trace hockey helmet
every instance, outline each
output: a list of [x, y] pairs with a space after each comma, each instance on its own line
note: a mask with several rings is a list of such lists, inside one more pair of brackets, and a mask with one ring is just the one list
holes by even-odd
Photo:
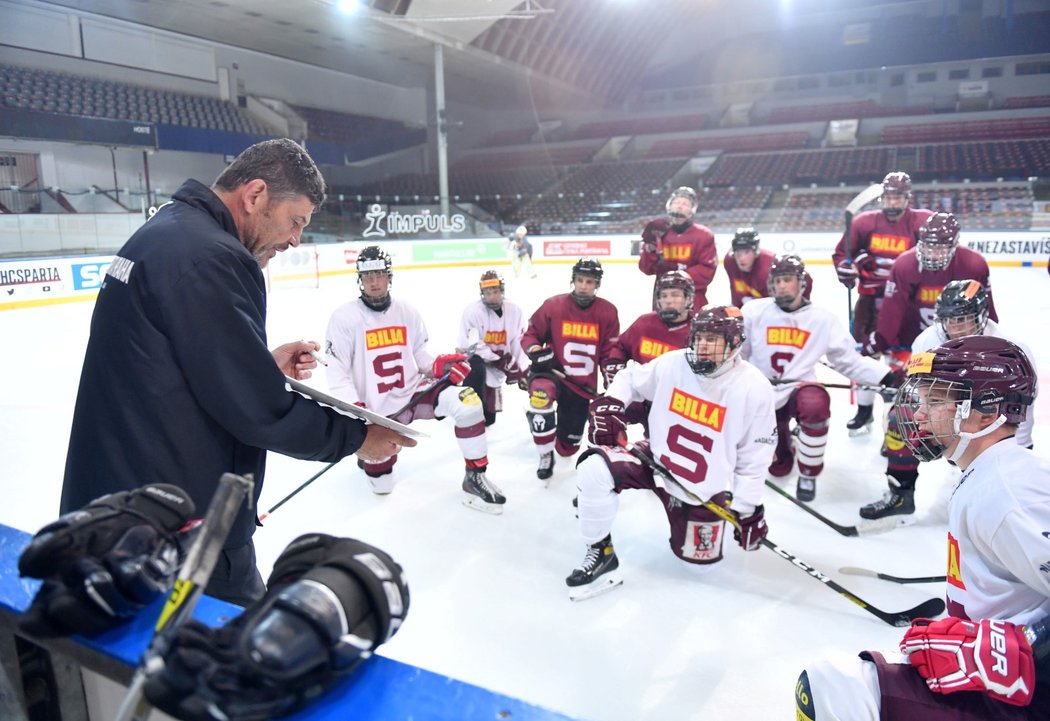
[[[696, 191], [692, 188], [688, 186], [680, 186], [673, 191], [666, 202], [665, 209], [668, 215], [672, 220], [674, 225], [680, 225], [690, 220], [696, 213], [698, 206], [698, 201]], [[688, 208], [683, 210], [682, 204], [675, 202], [680, 198], [685, 198], [688, 202]]]
[[737, 229], [731, 243], [731, 251], [746, 250], [751, 250], [756, 252], [759, 250], [760, 240], [759, 233], [752, 227], [742, 227]]
[[935, 304], [935, 316], [946, 338], [950, 339], [967, 335], [982, 335], [989, 316], [989, 303], [987, 291], [978, 281], [970, 279], [950, 281], [943, 289]]
[[[776, 258], [770, 267], [767, 285], [769, 294], [773, 297], [776, 304], [781, 308], [787, 310], [793, 305], [798, 297], [804, 296], [807, 286], [805, 264], [799, 256], [794, 254], [787, 254]], [[777, 294], [775, 290], [775, 278], [788, 275], [798, 277], [798, 288], [797, 295]]]
[[[654, 295], [654, 305], [657, 309], [660, 319], [669, 325], [678, 322], [683, 312], [690, 313], [693, 309], [695, 294], [695, 285], [691, 277], [684, 270], [672, 270], [660, 275], [655, 286]], [[685, 305], [682, 309], [670, 308], [663, 308], [660, 303], [661, 290], [678, 288], [684, 293]]]
[[944, 212], [939, 212], [930, 216], [919, 231], [918, 241], [916, 245], [916, 253], [920, 269], [926, 271], [937, 271], [947, 268], [953, 257], [959, 240], [960, 226], [954, 215]]
[[[689, 345], [686, 351], [686, 359], [694, 373], [708, 377], [716, 377], [729, 368], [741, 349], [745, 338], [743, 316], [741, 310], [732, 306], [712, 306], [708, 305], [696, 313], [691, 324]], [[715, 335], [719, 341], [711, 349], [709, 339]], [[705, 346], [698, 350], [701, 345]]]
[[[912, 197], [912, 182], [910, 177], [907, 173], [899, 171], [887, 173], [882, 182], [882, 210], [889, 220], [896, 220], [910, 204]], [[887, 201], [893, 201], [892, 205], [887, 204]]]
[[[495, 269], [490, 269], [483, 272], [479, 281], [479, 290], [485, 305], [492, 310], [498, 310], [502, 305], [502, 296], [505, 291], [505, 283], [503, 278]], [[500, 299], [496, 302], [490, 302], [485, 295], [485, 290], [497, 288], [500, 292]]]
[[[391, 301], [390, 292], [393, 277], [391, 256], [378, 246], [368, 246], [360, 251], [356, 260], [357, 281], [363, 303], [376, 310], [384, 310], [389, 307]], [[368, 296], [364, 291], [363, 274], [385, 271], [390, 284], [385, 295], [379, 298]]]

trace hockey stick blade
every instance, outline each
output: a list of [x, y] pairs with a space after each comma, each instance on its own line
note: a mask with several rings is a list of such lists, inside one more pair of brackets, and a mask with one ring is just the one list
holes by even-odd
[[941, 583], [946, 581], [946, 576], [941, 575], [937, 576], [928, 576], [904, 577], [896, 576], [879, 572], [869, 569], [858, 567], [847, 566], [839, 569], [840, 573], [851, 575], [855, 575], [876, 578], [902, 584]]
[[319, 403], [333, 408], [339, 411], [376, 425], [382, 426], [395, 431], [405, 436], [419, 438], [428, 436], [427, 434], [392, 420], [373, 411], [348, 403], [314, 388], [294, 379], [286, 377], [285, 382], [290, 389]]
[[251, 476], [241, 476], [231, 473], [224, 473], [220, 480], [196, 536], [176, 579], [174, 586], [155, 624], [154, 635], [141, 660], [115, 718], [118, 721], [144, 721], [149, 715], [151, 708], [144, 695], [147, 670], [163, 663], [161, 659], [167, 648], [173, 634], [191, 616], [212, 574], [240, 507], [246, 498], [251, 498], [254, 482]]
[[843, 536], [851, 537], [879, 533], [891, 530], [902, 525], [896, 517], [888, 517], [880, 519], [863, 521], [857, 525], [849, 526], [839, 524], [826, 517], [787, 491], [776, 485], [767, 479], [765, 485]]
[[[808, 563], [764, 537], [761, 544], [856, 605], [887, 623], [894, 626], [909, 626], [915, 618], [933, 617], [943, 612], [945, 608], [944, 600], [932, 598], [905, 612], [888, 613], [868, 603], [848, 590]], [[668, 483], [675, 486], [735, 528], [739, 529], [739, 520], [730, 510], [716, 503], [701, 500], [677, 481], [669, 471], [636, 447], [630, 447], [627, 451], [640, 460]]]
[[850, 219], [857, 214], [865, 206], [879, 198], [882, 194], [882, 185], [879, 183], [874, 183], [858, 193], [847, 205], [845, 209], [846, 214]]

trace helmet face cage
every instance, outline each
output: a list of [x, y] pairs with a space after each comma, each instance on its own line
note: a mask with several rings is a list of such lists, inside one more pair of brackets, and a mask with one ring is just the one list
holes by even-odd
[[759, 233], [753, 228], [748, 227], [737, 229], [731, 243], [731, 251], [747, 250], [758, 251], [760, 244], [760, 240]]
[[[686, 186], [681, 186], [673, 191], [666, 202], [665, 207], [667, 214], [675, 221], [681, 223], [686, 221], [694, 216], [698, 208], [698, 200], [696, 192], [693, 188]], [[682, 214], [679, 210], [672, 211], [673, 202], [679, 198], [685, 198], [690, 202], [691, 209], [688, 215]]]
[[[882, 207], [884, 214], [891, 220], [896, 220], [910, 204], [912, 196], [912, 184], [909, 174], [900, 171], [888, 173], [882, 183]], [[887, 206], [886, 200], [891, 198], [903, 198], [905, 202], [898, 207]]]
[[[727, 368], [729, 364], [739, 353], [744, 340], [744, 321], [740, 309], [730, 306], [706, 306], [694, 316], [691, 326], [689, 344], [686, 351], [686, 359], [694, 373], [704, 376], [716, 376], [722, 368]], [[711, 334], [720, 336], [725, 342], [721, 360], [707, 359], [700, 358], [696, 350], [700, 334]]]
[[[479, 291], [485, 305], [490, 309], [497, 310], [502, 306], [502, 297], [505, 292], [505, 283], [503, 277], [495, 270], [490, 270], [485, 271], [481, 276], [479, 283]], [[500, 297], [498, 301], [490, 301], [485, 294], [486, 289], [494, 289], [498, 289], [500, 293]]]
[[[903, 441], [914, 456], [921, 462], [928, 462], [941, 457], [947, 448], [957, 437], [961, 423], [970, 414], [970, 388], [963, 383], [938, 379], [929, 376], [917, 375], [908, 378], [902, 385], [895, 398], [892, 412]], [[920, 409], [924, 428], [920, 428], [919, 415]]]
[[982, 285], [977, 280], [956, 280], [947, 284], [936, 301], [935, 312], [937, 320], [946, 338], [951, 339], [969, 335], [982, 335], [986, 326], [989, 312], [989, 305], [987, 293]]
[[679, 270], [665, 272], [660, 276], [654, 290], [654, 305], [657, 309], [661, 320], [669, 324], [677, 322], [683, 311], [672, 308], [663, 308], [660, 302], [662, 290], [676, 288], [682, 290], [685, 298], [684, 312], [688, 315], [693, 309], [695, 296], [695, 286], [693, 280], [685, 271]]
[[[767, 283], [767, 287], [769, 294], [774, 300], [778, 306], [785, 309], [794, 303], [797, 298], [804, 295], [807, 286], [805, 264], [798, 255], [784, 255], [776, 259], [770, 267]], [[786, 275], [792, 275], [798, 278], [799, 282], [797, 296], [778, 296], [775, 291], [775, 278]]]
[[920, 269], [926, 271], [936, 271], [946, 269], [953, 258], [958, 242], [960, 230], [959, 223], [952, 214], [940, 212], [931, 216], [920, 229], [918, 241], [916, 245], [916, 254]]

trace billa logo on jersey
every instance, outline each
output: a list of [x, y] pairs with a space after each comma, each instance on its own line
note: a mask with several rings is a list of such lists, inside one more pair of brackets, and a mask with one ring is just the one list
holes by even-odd
[[961, 575], [960, 551], [957, 539], [956, 540], [950, 532], [948, 534], [948, 560], [946, 578], [946, 582], [962, 590], [967, 590]]
[[735, 291], [739, 294], [745, 296], [750, 296], [756, 298], [760, 298], [764, 296], [756, 289], [752, 287], [745, 281], [741, 279], [735, 279], [733, 286]]
[[496, 345], [507, 345], [507, 334], [505, 330], [498, 331], [492, 330], [486, 330], [483, 340], [484, 343], [491, 346]]
[[683, 392], [675, 388], [670, 399], [669, 410], [687, 419], [701, 424], [720, 433], [724, 423], [726, 408]]
[[365, 335], [366, 349], [369, 350], [393, 346], [403, 346], [407, 345], [407, 331], [405, 326], [394, 326], [367, 331]]
[[643, 337], [639, 347], [639, 355], [646, 360], [651, 360], [675, 349], [675, 346], [670, 345], [654, 339]]
[[933, 307], [943, 290], [943, 286], [920, 286], [917, 297], [921, 305], [927, 307]]
[[584, 340], [597, 341], [599, 337], [598, 332], [598, 325], [594, 323], [584, 323], [572, 321], [563, 321], [561, 334], [563, 338], [570, 338]]
[[810, 332], [798, 328], [773, 326], [767, 329], [767, 344], [772, 345], [789, 346], [801, 349], [806, 343], [811, 334]]
[[685, 261], [689, 259], [691, 255], [691, 245], [677, 244], [673, 245], [663, 245], [662, 254], [664, 260], [677, 261], [675, 262]]
[[909, 239], [906, 237], [873, 234], [869, 243], [869, 251], [872, 252], [878, 251], [895, 255], [899, 255], [909, 248]]

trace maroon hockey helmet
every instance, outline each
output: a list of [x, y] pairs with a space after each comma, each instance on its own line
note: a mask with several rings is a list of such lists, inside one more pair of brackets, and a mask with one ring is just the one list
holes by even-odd
[[[717, 376], [720, 370], [727, 367], [740, 350], [745, 338], [743, 316], [741, 310], [732, 306], [718, 306], [708, 305], [701, 309], [694, 317], [691, 324], [689, 344], [686, 353], [686, 360], [695, 374], [706, 376]], [[702, 334], [720, 335], [726, 341], [721, 360], [700, 357], [696, 351], [698, 338]]]
[[[985, 415], [998, 414], [1005, 423], [1018, 424], [1024, 421], [1034, 400], [1037, 384], [1036, 374], [1029, 359], [1018, 346], [1002, 338], [992, 336], [976, 335], [951, 340], [930, 351], [911, 355], [907, 370], [907, 378], [898, 391], [892, 411], [908, 447], [921, 462], [938, 459], [961, 432], [960, 427], [973, 410]], [[938, 407], [946, 404], [954, 408], [951, 433], [938, 432], [933, 419]], [[924, 415], [922, 421], [915, 419], [920, 412]]]
[[[907, 173], [899, 171], [887, 173], [882, 182], [882, 208], [884, 213], [889, 220], [894, 220], [900, 216], [912, 201], [912, 182], [910, 177]], [[891, 200], [895, 203], [892, 206], [886, 203]]]
[[[502, 305], [502, 294], [505, 293], [505, 283], [503, 278], [495, 269], [490, 269], [483, 272], [479, 281], [479, 291], [486, 306], [494, 310], [498, 310]], [[485, 297], [484, 290], [493, 288], [497, 288], [501, 292], [501, 297], [499, 301], [494, 303], [489, 302]]]
[[948, 266], [954, 255], [958, 242], [961, 228], [955, 216], [950, 213], [938, 212], [929, 217], [920, 230], [916, 248], [916, 253], [919, 264], [920, 270], [929, 271], [942, 270]]
[[980, 282], [970, 279], [950, 281], [943, 289], [935, 304], [935, 312], [936, 318], [945, 336], [950, 339], [967, 335], [982, 335], [987, 322], [990, 305], [987, 292]]
[[673, 309], [662, 309], [659, 304], [661, 290], [675, 288], [682, 290], [686, 301], [685, 309], [687, 313], [693, 310], [695, 295], [695, 285], [693, 280], [684, 270], [672, 270], [660, 275], [654, 288], [654, 305], [657, 309], [661, 320], [669, 324], [676, 322], [679, 318], [681, 312]]
[[798, 296], [804, 295], [807, 285], [805, 264], [799, 256], [794, 254], [787, 254], [776, 258], [770, 267], [767, 283], [768, 291], [778, 306], [785, 309], [794, 303], [797, 296], [778, 296], [774, 290], [774, 281], [777, 276], [792, 275], [799, 279]]

